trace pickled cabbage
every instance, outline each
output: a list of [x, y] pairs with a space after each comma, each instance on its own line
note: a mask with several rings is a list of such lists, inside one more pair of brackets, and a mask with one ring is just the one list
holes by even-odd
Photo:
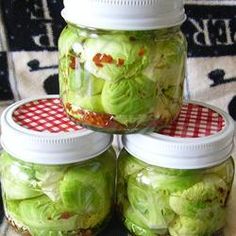
[[228, 173], [224, 173], [224, 178], [221, 177], [223, 168], [230, 164], [226, 162], [222, 164], [222, 168], [214, 167], [206, 169], [186, 170], [170, 169], [149, 165], [133, 157], [125, 151], [123, 150], [118, 162], [117, 198], [118, 208], [123, 218], [124, 224], [131, 233], [137, 236], [141, 236], [145, 235], [150, 236], [166, 235], [175, 236], [210, 236], [224, 227], [225, 223], [226, 202], [231, 188], [232, 178], [230, 182], [226, 182]]
[[110, 150], [93, 159], [82, 163], [66, 165], [42, 165], [30, 163], [26, 163], [15, 159], [5, 152], [1, 157], [1, 177], [4, 203], [7, 217], [22, 231], [28, 231], [32, 236], [59, 235], [66, 236], [79, 234], [86, 231], [93, 232], [94, 229], [98, 230], [106, 220], [110, 217], [112, 204], [113, 204], [115, 173], [115, 160], [110, 156], [115, 154]]
[[[185, 40], [181, 33], [176, 29], [159, 30], [147, 32], [105, 31], [84, 29], [77, 27], [69, 26], [62, 33], [59, 42], [59, 55], [60, 61], [59, 66], [60, 92], [67, 114], [80, 124], [104, 131], [123, 133], [131, 133], [139, 130], [160, 128], [169, 123], [178, 115], [182, 104], [183, 94], [183, 82], [185, 75], [186, 45]], [[106, 122], [101, 122], [104, 118], [105, 115]]]

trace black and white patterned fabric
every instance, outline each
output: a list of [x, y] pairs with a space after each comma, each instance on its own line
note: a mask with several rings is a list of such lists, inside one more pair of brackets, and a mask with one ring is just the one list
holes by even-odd
[[188, 0], [186, 3], [186, 11], [188, 18], [183, 26], [183, 30], [187, 38], [189, 46], [187, 68], [188, 72], [187, 79], [187, 85], [186, 94], [190, 99], [199, 100], [219, 107], [230, 113], [236, 122], [236, 70], [235, 72], [236, 59], [236, 1], [233, 0], [229, 1], [216, 1], [210, 0], [206, 1], [198, 0]]
[[[62, 0], [0, 0], [0, 114], [5, 107], [16, 101], [27, 97], [58, 93], [58, 66], [57, 41], [60, 33], [65, 25], [65, 23], [60, 14], [63, 5]], [[236, 120], [236, 0], [186, 0], [186, 12], [188, 17], [182, 28], [189, 45], [187, 65], [188, 70], [187, 74], [185, 90], [185, 98], [188, 99], [198, 100], [218, 106], [226, 111]], [[236, 208], [232, 200], [230, 208], [231, 212], [226, 236], [232, 236], [236, 235], [236, 228], [231, 216], [236, 215]], [[104, 236], [125, 236], [128, 235], [115, 224], [111, 223], [107, 233], [101, 234]], [[0, 235], [14, 235], [5, 223], [0, 230]], [[0, 205], [0, 212], [3, 217], [3, 212], [2, 205]], [[236, 196], [234, 192], [232, 196]]]

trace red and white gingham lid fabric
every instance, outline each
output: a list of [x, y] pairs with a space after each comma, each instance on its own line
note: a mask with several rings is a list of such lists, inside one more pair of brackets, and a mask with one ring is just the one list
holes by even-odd
[[209, 136], [215, 134], [219, 132], [224, 128], [225, 124], [224, 118], [220, 114], [213, 110], [207, 107], [197, 104], [190, 103], [188, 104], [184, 104], [181, 109], [179, 116], [177, 118], [172, 124], [158, 132], [160, 134], [167, 135], [172, 137], [191, 138], [196, 138]]
[[169, 126], [157, 132], [142, 134], [127, 135], [123, 136], [123, 143], [126, 150], [135, 157], [149, 164], [167, 168], [182, 169], [194, 169], [210, 167], [217, 165], [228, 159], [233, 149], [234, 122], [228, 114], [221, 110], [213, 106], [192, 101], [183, 105], [180, 113], [176, 120]]
[[52, 133], [67, 132], [78, 131], [83, 129], [81, 126], [77, 125], [68, 118], [64, 110], [59, 98], [46, 98], [44, 99], [34, 100], [24, 104], [17, 108], [13, 113], [13, 120], [19, 125], [30, 130], [42, 132], [48, 132]]
[[50, 165], [74, 163], [87, 160], [97, 156], [104, 152], [110, 147], [112, 140], [112, 135], [104, 133], [92, 131], [77, 125], [69, 119], [64, 111], [63, 106], [58, 96], [49, 96], [39, 98], [27, 99], [17, 102], [6, 108], [1, 117], [1, 126], [2, 130], [1, 141], [2, 147], [11, 155], [23, 161], [41, 164], [48, 164]]

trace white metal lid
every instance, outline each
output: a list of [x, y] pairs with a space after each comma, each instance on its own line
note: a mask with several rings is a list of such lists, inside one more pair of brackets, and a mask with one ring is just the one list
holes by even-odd
[[196, 169], [214, 166], [221, 163], [229, 158], [233, 148], [234, 122], [228, 114], [218, 108], [201, 103], [191, 101], [183, 105], [180, 113], [177, 119], [169, 126], [157, 133], [141, 134], [136, 134], [123, 136], [123, 143], [125, 148], [130, 154], [143, 161], [152, 165], [169, 168], [180, 169]]
[[116, 30], [145, 30], [165, 28], [178, 25], [179, 25], [185, 21], [186, 17], [183, 5], [183, 0], [113, 0], [64, 0], [64, 5], [65, 7], [62, 12], [62, 16], [66, 21], [77, 25], [94, 28]]
[[9, 106], [3, 113], [1, 119], [2, 132], [1, 141], [2, 146], [8, 153], [17, 158], [27, 162], [42, 164], [66, 164], [78, 162], [90, 159], [100, 154], [110, 147], [112, 141], [112, 137], [110, 134], [95, 132], [81, 127], [73, 123], [66, 115], [59, 99], [58, 96], [49, 96], [41, 98], [26, 99]]

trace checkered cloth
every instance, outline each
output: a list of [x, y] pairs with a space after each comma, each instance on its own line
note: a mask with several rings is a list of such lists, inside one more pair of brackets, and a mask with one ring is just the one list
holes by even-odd
[[224, 125], [225, 125], [223, 117], [215, 111], [209, 108], [196, 104], [191, 103], [189, 104], [184, 104], [181, 109], [180, 113], [177, 119], [169, 126], [160, 131], [160, 133], [166, 135], [174, 137], [191, 138], [203, 137], [215, 134], [216, 133], [223, 129]]
[[82, 127], [77, 125], [71, 121], [65, 113], [63, 107], [59, 98], [49, 98], [45, 99], [40, 99], [29, 102], [22, 105], [17, 109], [13, 113], [13, 118], [15, 122], [24, 127], [31, 130], [41, 132], [48, 132], [52, 133], [67, 132], [77, 131], [83, 129]]

